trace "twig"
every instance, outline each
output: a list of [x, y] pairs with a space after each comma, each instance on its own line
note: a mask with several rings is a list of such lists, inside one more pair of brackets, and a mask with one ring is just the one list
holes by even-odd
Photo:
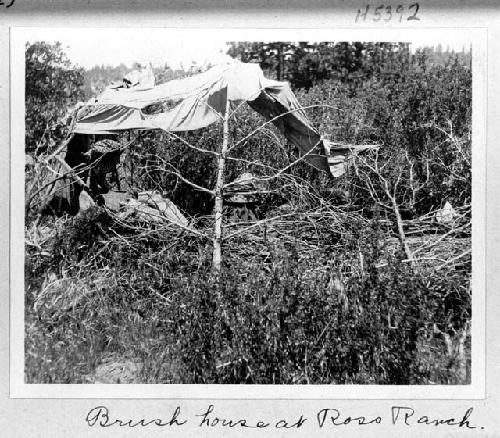
[[256, 133], [263, 129], [268, 125], [272, 123], [282, 117], [289, 114], [296, 112], [303, 111], [306, 109], [318, 107], [325, 107], [334, 109], [338, 109], [330, 105], [318, 104], [314, 105], [311, 105], [304, 107], [295, 108], [286, 112], [280, 114], [267, 121], [257, 128], [255, 129], [249, 134], [229, 148], [228, 152], [237, 147], [241, 144], [245, 142], [252, 136]]
[[438, 270], [439, 270], [450, 264], [471, 253], [471, 249], [470, 248], [461, 254], [450, 259], [435, 269]]
[[199, 152], [213, 155], [218, 158], [219, 154], [219, 153], [215, 151], [213, 151], [206, 149], [200, 148], [196, 146], [193, 145], [179, 136], [170, 131], [167, 131], [167, 134], [172, 137], [178, 140], [186, 146]]

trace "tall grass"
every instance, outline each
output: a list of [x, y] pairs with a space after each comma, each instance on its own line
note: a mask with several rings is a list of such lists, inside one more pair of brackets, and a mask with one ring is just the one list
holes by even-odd
[[28, 258], [26, 277], [26, 381], [33, 383], [74, 383], [91, 381], [95, 368], [109, 354], [133, 360], [143, 365], [137, 381], [148, 383], [258, 383], [262, 384], [323, 383], [374, 383], [383, 384], [464, 383], [463, 372], [447, 353], [443, 340], [435, 334], [435, 325], [445, 332], [461, 328], [470, 317], [470, 297], [467, 292], [468, 276], [460, 271], [447, 273], [419, 272], [403, 261], [402, 255], [387, 246], [388, 237], [382, 229], [347, 226], [340, 237], [323, 227], [313, 249], [300, 248], [300, 230], [295, 244], [269, 238], [256, 246], [257, 233], [242, 237], [248, 247], [244, 259], [227, 247], [225, 268], [221, 277], [214, 277], [210, 268], [211, 248], [209, 243], [167, 231], [151, 229], [149, 233], [128, 231], [98, 208], [83, 216], [60, 221], [56, 233], [51, 237], [49, 255], [42, 257], [33, 253]]

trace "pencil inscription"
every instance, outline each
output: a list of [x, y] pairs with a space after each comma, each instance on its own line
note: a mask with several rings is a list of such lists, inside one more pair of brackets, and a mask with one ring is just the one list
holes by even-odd
[[191, 416], [185, 413], [181, 413], [181, 407], [177, 406], [171, 414], [161, 418], [152, 416], [132, 419], [112, 415], [107, 407], [101, 405], [93, 408], [87, 413], [85, 420], [88, 426], [106, 428], [113, 426], [132, 428], [177, 426], [182, 427], [189, 423], [195, 428], [254, 429], [264, 429], [268, 428], [283, 429], [315, 428], [362, 427], [369, 426], [374, 427], [378, 425], [416, 427], [424, 426], [439, 427], [452, 427], [470, 430], [481, 430], [485, 429], [472, 420], [473, 407], [469, 407], [466, 411], [449, 417], [433, 412], [418, 412], [415, 408], [408, 406], [391, 406], [387, 417], [370, 413], [356, 411], [346, 412], [337, 407], [323, 408], [310, 417], [303, 413], [298, 413], [287, 418], [248, 418], [244, 416], [232, 416], [216, 410], [214, 404], [209, 404], [205, 410]]
[[416, 2], [406, 6], [401, 4], [397, 5], [388, 5], [382, 4], [375, 6], [368, 4], [363, 8], [358, 8], [355, 18], [355, 22], [369, 22], [370, 20], [374, 22], [394, 22], [415, 21], [420, 21], [420, 17], [418, 15], [420, 8], [420, 4]]

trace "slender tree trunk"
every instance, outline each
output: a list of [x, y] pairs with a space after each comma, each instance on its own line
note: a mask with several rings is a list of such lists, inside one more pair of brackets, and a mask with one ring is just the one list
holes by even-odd
[[398, 231], [399, 238], [404, 250], [406, 256], [409, 261], [413, 265], [414, 261], [413, 260], [413, 255], [411, 251], [408, 243], [406, 237], [403, 226], [403, 220], [402, 220], [398, 205], [396, 201], [395, 196], [392, 196], [387, 190], [387, 193], [390, 199], [396, 219]]
[[215, 201], [214, 214], [215, 218], [214, 227], [213, 252], [213, 269], [216, 271], [220, 271], [222, 258], [222, 230], [223, 208], [223, 194], [224, 176], [225, 164], [229, 140], [229, 101], [226, 101], [226, 107], [223, 122], [223, 140], [218, 162], [217, 177], [215, 188]]

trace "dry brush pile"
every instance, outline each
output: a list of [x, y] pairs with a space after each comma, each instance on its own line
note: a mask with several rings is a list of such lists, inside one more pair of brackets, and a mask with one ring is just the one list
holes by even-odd
[[368, 219], [349, 208], [326, 203], [313, 209], [304, 199], [300, 209], [297, 203], [270, 208], [265, 218], [255, 223], [227, 224], [222, 276], [213, 276], [209, 218], [202, 218], [189, 224], [201, 232], [197, 235], [173, 225], [122, 219], [112, 212], [97, 206], [77, 216], [43, 220], [28, 230], [26, 277], [27, 341], [27, 376], [29, 381], [60, 382], [93, 381], [93, 373], [109, 353], [141, 365], [136, 381], [175, 383], [464, 383], [469, 378], [467, 353], [452, 350], [470, 340], [463, 337], [470, 317], [469, 269], [463, 265], [429, 263], [425, 256], [440, 248], [448, 262], [457, 254], [442, 243], [456, 242], [451, 232], [438, 238], [420, 237], [418, 253], [415, 240], [409, 242], [420, 257], [410, 264], [395, 231], [378, 218]]

